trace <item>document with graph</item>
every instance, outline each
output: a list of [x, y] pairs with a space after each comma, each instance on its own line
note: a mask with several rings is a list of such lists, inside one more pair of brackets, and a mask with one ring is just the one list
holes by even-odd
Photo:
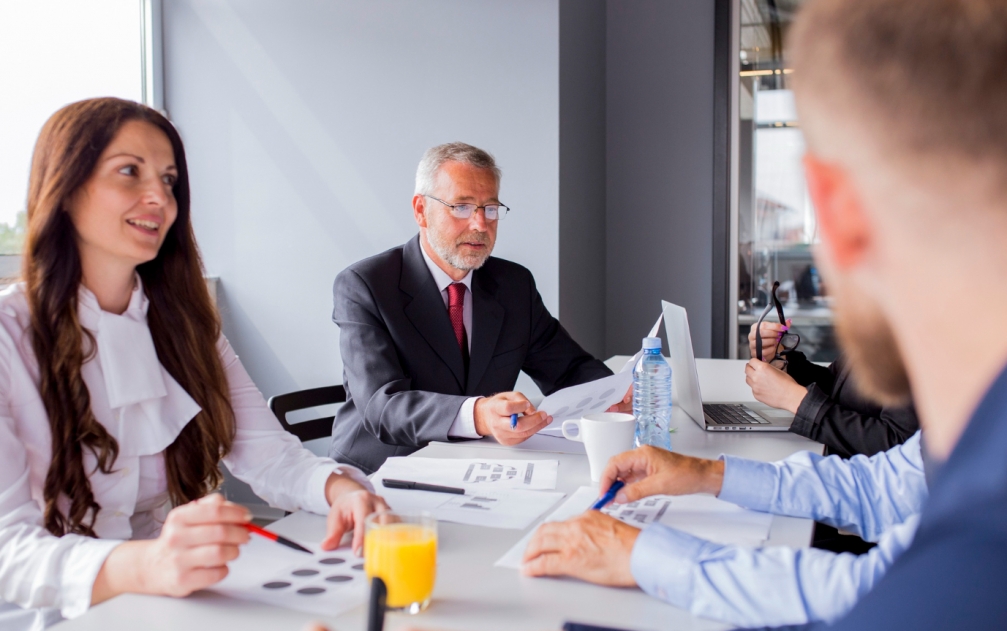
[[556, 488], [559, 462], [555, 460], [466, 459], [444, 459], [413, 457], [393, 457], [387, 459], [375, 476], [382, 478], [398, 479], [465, 488], [494, 489], [552, 490]]

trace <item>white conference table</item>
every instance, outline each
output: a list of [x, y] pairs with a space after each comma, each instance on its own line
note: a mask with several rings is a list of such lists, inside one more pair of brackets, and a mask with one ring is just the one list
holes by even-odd
[[[385, 627], [391, 630], [408, 628], [489, 631], [557, 630], [568, 620], [639, 630], [664, 629], [723, 629], [727, 626], [700, 618], [646, 595], [641, 590], [599, 587], [571, 579], [536, 579], [523, 577], [516, 570], [493, 567], [493, 563], [524, 535], [524, 531], [496, 529], [440, 522], [439, 527], [438, 575], [432, 605], [420, 615], [389, 614]], [[180, 630], [301, 631], [315, 616], [202, 592], [185, 599], [124, 595], [97, 606], [79, 618], [58, 624], [59, 631], [159, 631]], [[705, 433], [677, 407], [673, 413], [672, 450], [691, 455], [714, 458], [723, 453], [768, 461], [784, 458], [801, 449], [822, 452], [822, 445], [789, 433]], [[507, 448], [489, 440], [448, 444], [436, 442], [417, 452], [417, 456], [447, 458], [556, 458], [560, 463], [557, 490], [569, 493], [590, 482], [586, 457], [577, 444], [557, 438], [538, 436], [516, 448]], [[744, 360], [697, 360], [704, 399], [712, 401], [751, 401], [751, 394], [744, 382]], [[324, 518], [301, 511], [272, 524], [271, 529], [297, 540], [319, 541], [324, 533]], [[767, 545], [808, 546], [814, 522], [803, 519], [774, 517]], [[323, 620], [333, 631], [365, 629], [367, 609], [363, 606], [341, 616]], [[607, 363], [617, 370], [627, 358], [613, 357]]]

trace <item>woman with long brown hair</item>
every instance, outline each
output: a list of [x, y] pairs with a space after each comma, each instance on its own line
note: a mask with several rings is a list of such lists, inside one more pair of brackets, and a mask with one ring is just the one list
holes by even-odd
[[275, 507], [328, 514], [327, 550], [337, 546], [344, 532], [354, 529], [353, 549], [360, 552], [364, 516], [386, 506], [359, 470], [311, 454], [279, 426], [225, 338], [205, 284], [190, 217], [188, 179], [183, 145], [174, 127], [156, 111], [133, 102], [108, 98], [77, 102], [60, 110], [44, 125], [33, 155], [28, 194], [28, 233], [23, 262], [23, 281], [0, 292], [0, 628], [34, 630], [61, 618], [82, 614], [89, 606], [125, 592], [182, 596], [220, 581], [247, 538], [248, 511], [211, 493], [221, 484], [220, 461]]

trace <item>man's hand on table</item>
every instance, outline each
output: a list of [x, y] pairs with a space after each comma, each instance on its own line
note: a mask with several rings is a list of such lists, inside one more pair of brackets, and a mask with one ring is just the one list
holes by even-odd
[[530, 576], [570, 576], [601, 585], [614, 586], [635, 586], [636, 582], [631, 573], [630, 562], [632, 550], [640, 531], [599, 511], [590, 510], [577, 517], [565, 522], [551, 522], [541, 525], [535, 533], [524, 554], [522, 572]]
[[653, 495], [678, 495], [701, 493], [719, 494], [723, 480], [724, 462], [720, 460], [712, 460], [690, 457], [651, 446], [644, 446], [616, 455], [610, 459], [601, 477], [600, 488], [604, 492], [617, 480], [622, 480], [626, 486], [616, 494], [615, 503], [628, 503]]
[[[476, 401], [473, 414], [476, 432], [481, 436], [493, 436], [501, 445], [510, 446], [519, 444], [548, 425], [553, 419], [544, 412], [537, 411], [524, 395], [519, 392], [503, 392], [490, 397], [481, 398]], [[519, 414], [516, 428], [511, 428], [511, 414]]]

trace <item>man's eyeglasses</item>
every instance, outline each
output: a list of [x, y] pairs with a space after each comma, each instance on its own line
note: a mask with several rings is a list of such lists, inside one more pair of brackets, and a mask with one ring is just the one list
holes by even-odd
[[459, 219], [469, 219], [477, 209], [482, 208], [484, 212], [484, 216], [487, 221], [495, 221], [504, 217], [510, 208], [502, 204], [488, 204], [481, 206], [474, 204], [451, 204], [440, 199], [429, 195], [423, 195], [448, 207], [452, 216]]
[[[781, 324], [786, 325], [786, 321], [781, 303], [776, 294], [780, 284], [777, 280], [773, 285], [771, 295], [772, 299], [760, 317], [756, 325], [756, 350], [758, 359], [764, 361], [761, 331], [761, 325], [766, 316], [775, 308]], [[795, 333], [785, 332], [778, 342], [773, 359], [768, 362], [772, 365], [782, 370], [788, 366], [786, 355], [797, 348], [801, 340], [800, 335]]]

